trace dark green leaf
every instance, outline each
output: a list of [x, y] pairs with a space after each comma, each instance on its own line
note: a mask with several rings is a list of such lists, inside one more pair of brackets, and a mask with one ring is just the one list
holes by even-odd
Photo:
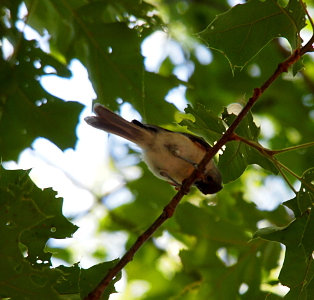
[[[243, 142], [237, 141], [232, 141], [227, 144], [223, 154], [220, 156], [219, 163], [219, 167], [223, 176], [224, 183], [227, 183], [236, 179], [241, 176], [249, 164], [258, 164], [263, 168], [275, 174], [279, 174], [277, 169], [270, 159], [255, 148]], [[237, 128], [236, 133], [254, 144], [262, 150], [262, 146], [258, 143], [258, 138], [260, 130], [254, 122], [252, 114], [248, 113]], [[228, 113], [226, 108], [223, 113], [223, 120], [230, 126], [235, 119], [236, 115]]]
[[295, 198], [292, 199], [283, 203], [285, 205], [291, 209], [294, 213], [296, 217], [298, 217], [302, 215], [307, 209], [311, 208], [314, 202], [314, 168], [312, 168], [307, 170], [303, 173], [302, 178], [304, 181], [301, 185], [300, 189]]
[[[100, 282], [111, 268], [114, 267], [118, 260], [113, 260], [115, 261], [106, 262], [95, 265], [88, 269], [81, 269], [80, 277], [79, 281], [80, 293], [82, 299], [88, 295]], [[103, 294], [100, 299], [105, 300], [109, 299], [110, 294], [116, 292], [115, 287], [114, 289], [114, 284], [121, 279], [121, 271], [110, 283]]]
[[[202, 277], [196, 281], [201, 281], [205, 284], [196, 285], [193, 295], [198, 299], [230, 299], [237, 299], [236, 296], [240, 297], [239, 293], [239, 289], [242, 283], [247, 284], [248, 288], [245, 294], [248, 299], [264, 299], [266, 294], [259, 291], [259, 283], [264, 265], [265, 261], [268, 261], [267, 270], [277, 267], [281, 248], [273, 243], [268, 243], [248, 242], [249, 237], [244, 234], [251, 230], [251, 225], [246, 222], [248, 215], [246, 210], [239, 211], [241, 207], [245, 206], [241, 197], [237, 197], [241, 206], [235, 204], [230, 207], [219, 203], [216, 207], [199, 208], [187, 203], [181, 204], [178, 208], [176, 217], [181, 227], [182, 232], [194, 237], [194, 242], [190, 247], [190, 249], [184, 250], [180, 253], [185, 272], [190, 273], [194, 272]], [[243, 214], [242, 218], [229, 220], [227, 216], [232, 216], [231, 211]], [[252, 214], [251, 210], [251, 215], [252, 221], [258, 219], [258, 213]], [[251, 253], [249, 249], [258, 249], [259, 255], [254, 255], [255, 251]], [[226, 209], [230, 209], [230, 214], [221, 213]], [[247, 228], [244, 231], [240, 229]], [[224, 288], [228, 285], [228, 289]]]
[[194, 122], [188, 119], [183, 119], [180, 123], [181, 126], [187, 126], [188, 130], [202, 137], [208, 141], [212, 146], [222, 135], [222, 134], [226, 129], [221, 119], [217, 117], [214, 113], [210, 111], [205, 109], [205, 107], [199, 104], [195, 110], [189, 104], [185, 111], [188, 114], [192, 114], [196, 120]]
[[82, 299], [79, 296], [80, 292], [79, 285], [79, 281], [80, 277], [81, 269], [78, 265], [79, 264], [74, 264], [73, 266], [69, 267], [62, 266], [62, 265], [57, 268], [63, 272], [63, 276], [62, 277], [58, 282], [55, 287], [59, 294], [62, 295], [75, 295], [79, 297], [78, 299]]
[[[266, 228], [258, 230], [254, 235], [254, 238], [259, 237], [265, 239], [279, 242], [286, 245], [286, 250], [285, 259], [279, 278], [282, 284], [290, 287], [290, 290], [284, 299], [307, 299], [307, 288], [312, 286], [308, 283], [312, 281], [314, 275], [313, 260], [312, 254], [314, 250], [313, 232], [314, 228], [313, 214], [312, 210], [309, 214], [305, 214], [301, 217], [295, 220], [285, 227], [279, 228]], [[310, 288], [311, 293], [314, 291]]]
[[305, 13], [301, 2], [296, 0], [290, 0], [286, 7], [282, 7], [277, 1], [273, 0], [262, 1], [258, 0], [251, 0], [244, 4], [238, 4], [225, 13], [218, 16], [200, 35], [206, 42], [209, 47], [220, 51], [227, 57], [233, 69], [236, 67], [242, 67], [248, 63], [263, 47], [273, 39], [279, 37], [285, 37], [290, 43], [293, 49], [300, 47], [302, 41], [299, 34], [301, 29], [305, 26]]
[[42, 267], [41, 270], [35, 269], [28, 260], [24, 258], [20, 245], [20, 238], [24, 231], [30, 230], [49, 217], [38, 207], [33, 199], [29, 197], [33, 186], [32, 182], [28, 176], [27, 171], [6, 171], [1, 166], [0, 173], [0, 219], [2, 220], [0, 224], [0, 238], [3, 242], [0, 248], [0, 295], [5, 298], [10, 297], [13, 299], [31, 299], [38, 300], [43, 299], [56, 300], [60, 299], [57, 293], [54, 289], [55, 284], [62, 274], [59, 270]]
[[[59, 266], [57, 269], [61, 270], [64, 274], [62, 279], [57, 283], [56, 288], [60, 295], [66, 297], [71, 297], [68, 299], [84, 299], [100, 282], [105, 276], [108, 270], [112, 268], [116, 264], [118, 260], [107, 262], [95, 265], [88, 269], [83, 269], [78, 266], [78, 264], [75, 264], [71, 267]], [[102, 300], [109, 299], [110, 294], [115, 293], [114, 283], [120, 280], [122, 274], [118, 274], [112, 282], [108, 286], [103, 294], [100, 299]]]
[[28, 197], [34, 201], [41, 212], [45, 214], [47, 218], [21, 235], [21, 242], [28, 247], [28, 255], [27, 259], [34, 265], [39, 266], [50, 264], [51, 253], [47, 253], [45, 250], [45, 246], [49, 239], [52, 238], [60, 239], [72, 237], [72, 236], [78, 228], [62, 215], [62, 209], [63, 199], [56, 197], [56, 192], [51, 189], [42, 190], [35, 186], [34, 186]]
[[162, 114], [162, 118], [163, 123], [172, 122], [175, 108], [172, 104], [165, 102], [164, 98], [171, 89], [176, 87], [182, 82], [172, 75], [166, 77], [145, 71], [143, 64], [144, 59], [140, 50], [141, 44], [144, 38], [150, 33], [149, 29], [144, 28], [140, 35], [136, 30], [132, 29], [125, 23], [106, 23], [101, 20], [101, 15], [95, 16], [101, 13], [101, 9], [90, 11], [86, 6], [78, 11], [78, 15], [84, 24], [84, 28], [81, 28], [81, 24], [76, 25], [76, 32], [77, 38], [74, 42], [73, 47], [75, 54], [89, 70], [89, 75], [98, 97], [97, 101], [104, 104], [113, 110], [117, 110], [119, 106], [117, 99], [119, 98], [132, 104], [147, 121], [160, 124], [162, 119], [156, 118], [156, 109]]
[[39, 82], [40, 76], [45, 75], [45, 67], [50, 66], [54, 68], [58, 75], [69, 77], [71, 72], [62, 64], [51, 56], [43, 52], [38, 46], [37, 41], [28, 41], [22, 38], [19, 47], [16, 57], [16, 65], [12, 65], [6, 70], [7, 74], [7, 86], [2, 88], [5, 100], [1, 107], [2, 114], [0, 120], [0, 155], [3, 160], [17, 160], [19, 154], [24, 148], [29, 147], [35, 138], [40, 137], [44, 137], [52, 141], [62, 150], [74, 146], [77, 138], [75, 133], [75, 129], [78, 121], [78, 116], [84, 106], [76, 102], [65, 102], [47, 93], [41, 86]]

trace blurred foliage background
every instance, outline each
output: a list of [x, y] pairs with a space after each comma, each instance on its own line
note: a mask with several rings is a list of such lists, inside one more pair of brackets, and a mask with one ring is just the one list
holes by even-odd
[[[0, 24], [0, 155], [2, 162], [17, 161], [22, 151], [31, 147], [37, 137], [47, 138], [62, 150], [76, 147], [77, 137], [76, 128], [83, 105], [74, 99], [66, 101], [53, 95], [42, 87], [40, 79], [50, 74], [66, 78], [72, 77], [68, 66], [76, 58], [87, 68], [88, 75], [97, 96], [95, 100], [118, 112], [125, 103], [129, 103], [142, 116], [144, 121], [176, 130], [187, 130], [177, 124], [184, 118], [193, 119], [192, 115], [185, 115], [181, 108], [189, 104], [196, 109], [209, 110], [220, 118], [225, 108], [233, 103], [244, 105], [256, 87], [260, 86], [292, 51], [287, 39], [275, 38], [242, 67], [231, 68], [230, 63], [221, 52], [209, 49], [204, 41], [197, 34], [205, 30], [218, 15], [226, 12], [237, 3], [220, 0], [131, 0], [54, 0], [5, 0], [0, 2], [1, 13]], [[313, 175], [309, 170], [304, 177], [311, 187], [303, 186], [305, 195], [295, 194], [281, 177], [252, 163], [236, 181], [225, 180], [224, 189], [216, 195], [204, 196], [194, 189], [185, 197], [175, 213], [138, 252], [122, 273], [122, 284], [116, 288], [119, 293], [110, 295], [114, 290], [112, 285], [103, 299], [234, 299], [314, 299], [312, 258], [313, 244], [311, 207], [313, 200]], [[75, 253], [77, 249], [69, 247], [59, 247], [50, 240], [71, 238], [77, 228], [62, 216], [62, 201], [52, 189], [42, 190], [33, 185], [26, 171], [9, 171], [3, 168], [0, 173], [1, 227], [2, 240], [7, 242], [0, 252], [0, 297], [14, 299], [83, 299], [114, 262], [102, 263], [118, 258], [157, 217], [176, 192], [172, 187], [154, 177], [134, 153], [134, 147], [113, 140], [109, 145], [112, 156], [108, 166], [100, 163], [107, 175], [109, 170], [124, 176], [119, 186], [109, 194], [101, 192], [103, 183], [99, 179], [87, 189], [94, 197], [94, 204], [84, 213], [71, 216], [71, 221], [83, 228], [90, 225], [95, 229], [92, 250], [82, 255], [90, 257], [91, 265], [89, 269], [80, 269]], [[275, 81], [252, 109], [254, 121], [260, 127], [259, 142], [266, 147], [275, 150], [313, 142], [314, 122], [314, 73], [312, 53], [303, 58], [304, 67], [295, 77], [290, 70]], [[300, 177], [304, 172], [314, 166], [314, 147], [285, 152], [276, 158]], [[144, 50], [143, 43], [153, 36], [162, 36], [162, 55], [155, 59], [153, 68], [148, 65], [149, 49]], [[25, 33], [29, 27], [47, 38], [49, 52], [38, 41], [27, 39]], [[280, 203], [305, 196], [307, 202], [300, 212], [292, 202], [289, 209]], [[288, 172], [287, 177], [297, 191], [301, 184]], [[308, 24], [301, 33], [305, 41], [312, 35]], [[229, 40], [230, 50], [237, 45], [237, 35]], [[53, 258], [65, 266], [51, 268]], [[119, 204], [111, 206], [106, 204], [116, 198]], [[269, 31], [270, 27], [264, 26], [257, 34]], [[312, 11], [312, 1], [306, 1], [308, 9]], [[92, 216], [87, 223], [81, 222], [87, 215]], [[179, 101], [174, 100], [174, 93], [180, 93]], [[118, 243], [119, 233], [126, 239]], [[196, 121], [195, 126], [200, 130], [201, 124]], [[133, 170], [137, 175], [127, 176]], [[289, 1], [279, 1], [284, 6]], [[83, 159], [88, 164], [90, 156]]]

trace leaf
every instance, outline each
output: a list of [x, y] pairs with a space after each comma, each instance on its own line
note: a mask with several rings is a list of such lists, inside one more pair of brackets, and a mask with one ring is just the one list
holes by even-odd
[[169, 91], [179, 85], [182, 82], [173, 75], [163, 76], [145, 71], [143, 64], [144, 57], [141, 54], [141, 44], [144, 38], [148, 36], [151, 32], [150, 28], [142, 27], [140, 33], [125, 22], [105, 22], [102, 17], [102, 13], [105, 8], [104, 2], [102, 7], [99, 2], [100, 8], [96, 10], [94, 7], [88, 9], [95, 4], [87, 5], [77, 10], [76, 14], [81, 22], [75, 24], [75, 34], [77, 38], [73, 40], [72, 52], [68, 54], [79, 58], [89, 71], [89, 76], [98, 97], [97, 102], [101, 103], [107, 106], [112, 110], [117, 110], [120, 105], [118, 99], [132, 104], [144, 118], [148, 122], [157, 124], [161, 123], [160, 115], [156, 116], [156, 110], [162, 114], [164, 123], [173, 121], [173, 116], [176, 110], [174, 106], [163, 99]]
[[[71, 297], [70, 299], [84, 299], [100, 282], [105, 276], [108, 270], [110, 270], [119, 261], [117, 260], [101, 263], [93, 266], [88, 269], [79, 268], [78, 264], [76, 264], [71, 267], [59, 266], [57, 269], [61, 270], [64, 274], [63, 278], [58, 283], [56, 286], [56, 290], [58, 291], [60, 295]], [[115, 293], [114, 284], [121, 279], [121, 273], [119, 273], [110, 283], [103, 294], [100, 299], [102, 300], [109, 299], [110, 294]]]
[[[220, 156], [218, 165], [223, 177], [223, 182], [227, 183], [236, 179], [241, 176], [241, 175], [249, 164], [257, 164], [269, 171], [278, 175], [278, 171], [274, 164], [265, 156], [260, 153], [257, 149], [239, 141], [232, 141], [227, 144], [223, 154]], [[189, 106], [185, 109], [185, 113], [191, 113], [195, 118], [195, 122], [185, 119], [179, 123], [182, 126], [187, 126], [188, 130], [198, 135], [204, 137], [212, 146], [217, 141], [226, 130], [223, 120], [229, 127], [235, 119], [236, 115], [228, 113], [226, 107], [223, 113], [221, 119], [216, 116], [210, 111], [206, 110], [203, 106], [199, 105], [196, 110]], [[260, 130], [254, 122], [252, 114], [250, 112], [241, 122], [236, 131], [237, 134], [255, 143], [261, 148], [263, 147], [258, 144], [258, 137]]]
[[[102, 0], [89, 3], [85, 1], [54, 1], [53, 6], [49, 0], [42, 0], [37, 6], [32, 5], [32, 1], [25, 1], [31, 12], [28, 20], [31, 25], [41, 33], [48, 29], [51, 36], [50, 44], [56, 55], [66, 62], [76, 57], [87, 67], [91, 81], [98, 97], [97, 101], [116, 111], [120, 106], [118, 99], [132, 104], [148, 123], [161, 124], [172, 122], [175, 111], [175, 106], [163, 100], [171, 89], [179, 86], [183, 82], [173, 75], [163, 76], [145, 71], [143, 64], [144, 58], [141, 54], [141, 44], [146, 37], [153, 32], [152, 28], [160, 24], [158, 16], [148, 16], [156, 7], [143, 1], [135, 3], [124, 0], [117, 2], [113, 0]], [[139, 25], [133, 20], [136, 16], [142, 25]], [[161, 114], [155, 114], [156, 110]]]
[[266, 300], [282, 300], [282, 297], [275, 294], [271, 294], [269, 293], [265, 299]]
[[305, 211], [313, 206], [314, 200], [314, 168], [310, 168], [303, 173], [302, 178], [304, 181], [301, 185], [300, 189], [297, 193], [296, 197], [283, 203], [283, 204], [291, 209], [294, 213], [296, 217], [300, 217]]
[[38, 207], [34, 201], [29, 196], [33, 187], [33, 183], [28, 176], [28, 172], [20, 170], [12, 171], [8, 171], [0, 167], [0, 240], [3, 241], [0, 251], [0, 296], [5, 298], [10, 297], [13, 299], [56, 300], [60, 299], [57, 293], [54, 289], [55, 284], [62, 274], [59, 270], [51, 269], [46, 265], [39, 270], [32, 265], [28, 260], [24, 258], [22, 251], [27, 255], [27, 248], [20, 245], [20, 236], [26, 231], [36, 226], [48, 217]]
[[254, 238], [259, 237], [265, 239], [282, 243], [286, 246], [286, 251], [284, 263], [280, 273], [279, 278], [282, 284], [290, 287], [290, 292], [283, 298], [288, 300], [297, 299], [307, 299], [307, 290], [309, 287], [309, 292], [313, 294], [313, 289], [311, 288], [314, 275], [313, 259], [312, 254], [314, 250], [313, 229], [314, 231], [314, 215], [312, 210], [311, 212], [296, 219], [286, 226], [281, 228], [276, 227], [264, 228], [259, 230], [254, 234]]
[[[227, 183], [236, 179], [241, 176], [249, 164], [257, 164], [266, 170], [278, 175], [278, 171], [274, 164], [265, 156], [253, 147], [240, 141], [232, 141], [227, 144], [223, 154], [220, 157], [218, 166], [222, 174], [224, 183]], [[257, 143], [260, 130], [254, 122], [252, 114], [248, 113], [243, 119], [235, 132], [242, 137], [246, 138], [247, 140], [257, 144], [261, 148], [263, 147]], [[223, 116], [223, 120], [230, 126], [237, 116], [233, 114], [228, 114], [226, 107]]]
[[[81, 271], [79, 283], [80, 283], [80, 290], [81, 298], [84, 299], [100, 282], [105, 276], [108, 271], [109, 270], [114, 267], [118, 261], [117, 259], [112, 261], [108, 262], [101, 263], [93, 266], [88, 269], [82, 269]], [[117, 292], [114, 287], [114, 284], [121, 279], [121, 271], [110, 283], [108, 287], [103, 294], [100, 299], [102, 300], [109, 299], [110, 294]]]
[[147, 17], [147, 13], [153, 10], [155, 7], [143, 1], [134, 5], [134, 2], [126, 0], [119, 0], [118, 2], [114, 0], [104, 0], [88, 3], [83, 0], [70, 0], [66, 2], [57, 0], [52, 3], [48, 0], [42, 0], [34, 6], [31, 0], [26, 0], [25, 3], [29, 9], [29, 13], [27, 23], [42, 35], [43, 35], [46, 29], [51, 36], [49, 41], [53, 51], [59, 57], [71, 52], [71, 45], [75, 38], [75, 22], [78, 22], [80, 26], [84, 27], [84, 23], [78, 17], [75, 11], [85, 11], [86, 15], [91, 16], [105, 23], [110, 23], [120, 21], [129, 22], [129, 15], [146, 20], [149, 24], [152, 19]]
[[[248, 204], [239, 196], [234, 204], [229, 205], [232, 198], [226, 200], [224, 194], [221, 198], [230, 202], [226, 205], [219, 202], [216, 206], [197, 207], [189, 203], [182, 203], [178, 208], [175, 216], [180, 226], [179, 230], [193, 238], [193, 242], [188, 249], [182, 250], [180, 254], [185, 273], [198, 275], [201, 278], [196, 278], [194, 283], [195, 287], [192, 299], [209, 299], [213, 300], [224, 299], [233, 299], [240, 298], [239, 288], [242, 283], [246, 283], [248, 289], [243, 296], [243, 299], [264, 299], [266, 295], [260, 291], [260, 283], [262, 279], [262, 273], [269, 270], [277, 267], [281, 249], [273, 243], [260, 243], [257, 241], [248, 242], [249, 238], [247, 234], [253, 229], [251, 224], [260, 218], [259, 212], [254, 208], [254, 204], [250, 204], [253, 209], [247, 210]], [[234, 214], [239, 214], [239, 218], [234, 218]], [[250, 222], [246, 221], [250, 218]], [[255, 255], [258, 251], [259, 255]], [[228, 289], [224, 288], [228, 285]]]
[[70, 267], [67, 267], [62, 265], [57, 267], [57, 269], [61, 270], [63, 274], [63, 276], [58, 282], [55, 287], [59, 294], [62, 295], [79, 295], [79, 281], [81, 270], [81, 269], [78, 264], [79, 263], [77, 263]]
[[47, 218], [35, 226], [28, 230], [23, 232], [21, 236], [21, 242], [28, 247], [28, 254], [27, 258], [33, 265], [38, 267], [50, 265], [50, 261], [51, 253], [45, 251], [45, 246], [50, 238], [60, 239], [72, 237], [78, 228], [78, 227], [70, 222], [67, 218], [63, 216], [62, 211], [63, 199], [56, 197], [57, 192], [53, 191], [51, 188], [42, 190], [35, 186], [34, 186], [28, 197], [34, 201], [41, 212], [45, 214]]
[[239, 4], [230, 9], [229, 11], [220, 15], [202, 32], [198, 35], [206, 42], [210, 48], [216, 49], [224, 54], [230, 63], [232, 69], [246, 65], [254, 56], [258, 54], [265, 45], [275, 38], [280, 37], [284, 37], [290, 42], [292, 49], [299, 48], [301, 44], [300, 31], [305, 25], [305, 13], [301, 1], [291, 0], [285, 8], [281, 6], [277, 1], [273, 0], [259, 1], [261, 0], [252, 0], [244, 4]]
[[75, 132], [79, 114], [84, 106], [76, 102], [65, 102], [47, 93], [41, 86], [39, 82], [40, 76], [46, 75], [45, 71], [48, 66], [53, 67], [58, 75], [67, 77], [71, 76], [69, 70], [62, 64], [51, 56], [43, 52], [39, 47], [36, 41], [28, 41], [21, 37], [19, 48], [15, 49], [16, 53], [15, 65], [11, 65], [6, 71], [6, 86], [3, 86], [1, 92], [4, 94], [5, 100], [1, 108], [0, 127], [0, 156], [4, 161], [11, 160], [17, 160], [19, 153], [27, 147], [30, 147], [34, 139], [38, 137], [43, 137], [50, 140], [63, 150], [70, 147], [74, 147], [77, 138]]
[[42, 36], [47, 30], [50, 35], [49, 43], [51, 52], [62, 61], [65, 62], [66, 60], [64, 53], [70, 50], [69, 49], [71, 41], [74, 36], [74, 27], [72, 23], [73, 17], [73, 10], [86, 4], [85, 0], [79, 0], [63, 2], [59, 0], [52, 2], [48, 0], [42, 0], [35, 4], [34, 6], [31, 0], [26, 0], [25, 3], [29, 12], [27, 20], [27, 24], [35, 30]]
[[199, 136], [201, 136], [208, 141], [208, 143], [212, 145], [220, 138], [222, 134], [226, 129], [221, 119], [217, 117], [214, 113], [209, 110], [206, 110], [203, 105], [198, 104], [197, 108], [193, 110], [192, 106], [188, 105], [185, 111], [188, 115], [189, 113], [194, 116], [195, 120], [194, 122], [188, 119], [184, 119], [178, 124], [182, 126], [187, 126], [188, 130], [194, 133]]

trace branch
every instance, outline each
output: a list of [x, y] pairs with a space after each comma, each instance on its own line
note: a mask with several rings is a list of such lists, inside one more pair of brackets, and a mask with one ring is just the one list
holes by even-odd
[[104, 278], [88, 296], [83, 299], [85, 300], [98, 300], [102, 295], [104, 291], [114, 277], [131, 261], [132, 261], [135, 254], [138, 250], [150, 237], [167, 219], [171, 218], [177, 206], [184, 195], [183, 189], [180, 189], [167, 206], [165, 206], [162, 213], [148, 229], [141, 235], [140, 235], [136, 241], [115, 266], [111, 269], [108, 272]]
[[283, 72], [287, 72], [289, 68], [305, 54], [305, 53], [314, 51], [313, 50], [314, 35], [303, 48], [295, 50], [284, 62], [280, 63], [272, 75], [264, 83], [260, 88], [255, 88], [252, 96], [231, 125], [217, 142], [206, 154], [199, 164], [197, 169], [194, 170], [190, 177], [185, 180], [177, 194], [173, 197], [169, 204], [164, 208], [162, 213], [148, 229], [141, 235], [138, 238], [131, 248], [127, 251], [117, 264], [111, 269], [108, 272], [101, 282], [96, 287], [84, 300], [98, 300], [101, 296], [106, 288], [114, 277], [131, 261], [138, 250], [162, 224], [173, 215], [178, 204], [185, 195], [189, 193], [191, 187], [196, 179], [201, 177], [207, 164], [223, 146], [234, 138], [234, 131], [246, 115], [251, 109], [264, 92]]

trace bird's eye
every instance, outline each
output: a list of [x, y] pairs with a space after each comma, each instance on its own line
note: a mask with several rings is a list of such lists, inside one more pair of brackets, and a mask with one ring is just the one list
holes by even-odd
[[210, 183], [213, 182], [213, 177], [209, 175], [209, 176], [206, 177], [206, 182]]

